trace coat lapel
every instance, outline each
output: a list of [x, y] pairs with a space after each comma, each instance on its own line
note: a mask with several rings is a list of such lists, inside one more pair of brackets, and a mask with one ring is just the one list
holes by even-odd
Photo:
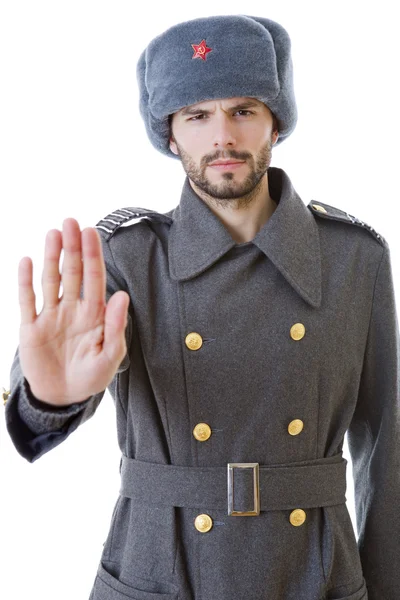
[[[277, 203], [277, 208], [252, 241], [273, 263], [299, 295], [313, 307], [319, 307], [321, 303], [321, 261], [318, 228], [313, 215], [300, 198], [284, 170], [276, 167], [270, 167], [268, 171], [269, 188], [270, 194]], [[202, 273], [237, 244], [223, 224], [204, 201], [194, 192], [186, 176], [179, 205], [169, 213], [173, 220], [169, 234], [169, 267], [171, 279], [181, 281], [186, 281]]]

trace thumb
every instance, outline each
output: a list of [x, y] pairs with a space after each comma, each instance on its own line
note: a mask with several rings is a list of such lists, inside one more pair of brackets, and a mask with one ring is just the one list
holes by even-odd
[[120, 355], [123, 351], [125, 354], [125, 336], [124, 334], [127, 323], [129, 303], [130, 303], [130, 296], [124, 291], [118, 291], [111, 296], [107, 304], [105, 314], [104, 334], [103, 347], [109, 355]]

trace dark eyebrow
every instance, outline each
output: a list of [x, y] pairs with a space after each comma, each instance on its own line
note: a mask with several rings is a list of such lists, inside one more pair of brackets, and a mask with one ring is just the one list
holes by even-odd
[[[204, 109], [192, 107], [186, 107], [179, 112], [183, 116], [189, 115], [206, 114], [210, 114], [211, 111]], [[239, 104], [235, 106], [230, 107], [229, 110], [238, 111], [236, 110], [245, 109], [251, 107], [257, 107], [260, 105], [252, 101], [248, 101]]]

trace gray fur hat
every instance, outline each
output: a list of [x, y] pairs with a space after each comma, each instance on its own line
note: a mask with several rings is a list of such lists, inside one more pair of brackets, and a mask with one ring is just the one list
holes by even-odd
[[199, 18], [174, 25], [153, 39], [139, 57], [136, 71], [140, 96], [139, 107], [150, 141], [157, 150], [171, 157], [181, 159], [169, 149], [170, 128], [168, 116], [186, 106], [208, 100], [235, 97], [253, 97], [265, 103], [278, 120], [279, 135], [275, 147], [292, 133], [297, 123], [297, 109], [293, 85], [293, 68], [291, 56], [291, 42], [287, 31], [279, 24], [269, 19], [242, 15], [228, 15]]

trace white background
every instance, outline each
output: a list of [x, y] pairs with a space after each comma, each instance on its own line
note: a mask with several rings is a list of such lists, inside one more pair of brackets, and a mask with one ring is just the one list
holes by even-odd
[[[9, 388], [9, 371], [18, 342], [19, 320], [17, 273], [19, 260], [25, 255], [32, 257], [38, 311], [42, 307], [40, 282], [46, 232], [52, 228], [62, 229], [63, 218], [75, 217], [82, 228], [95, 225], [102, 217], [118, 207], [141, 206], [164, 212], [178, 205], [184, 174], [180, 162], [158, 153], [149, 142], [138, 109], [138, 92], [135, 72], [137, 59], [150, 40], [175, 23], [198, 17], [232, 13], [262, 16], [281, 22], [291, 36], [295, 90], [300, 118], [293, 134], [273, 152], [272, 166], [284, 168], [306, 205], [312, 199], [334, 205], [372, 225], [390, 244], [396, 296], [400, 287], [400, 241], [398, 233], [399, 115], [399, 55], [396, 2], [251, 1], [181, 2], [136, 3], [132, 1], [28, 1], [8, 0], [0, 8], [0, 158], [1, 238], [0, 385]], [[30, 596], [44, 600], [88, 600], [119, 487], [119, 461], [113, 401], [107, 391], [94, 417], [75, 432], [62, 444], [31, 465], [16, 452], [1, 417], [0, 596], [6, 600], [22, 600]], [[349, 461], [347, 503], [355, 527], [351, 465]], [[349, 459], [347, 441], [344, 456]]]

